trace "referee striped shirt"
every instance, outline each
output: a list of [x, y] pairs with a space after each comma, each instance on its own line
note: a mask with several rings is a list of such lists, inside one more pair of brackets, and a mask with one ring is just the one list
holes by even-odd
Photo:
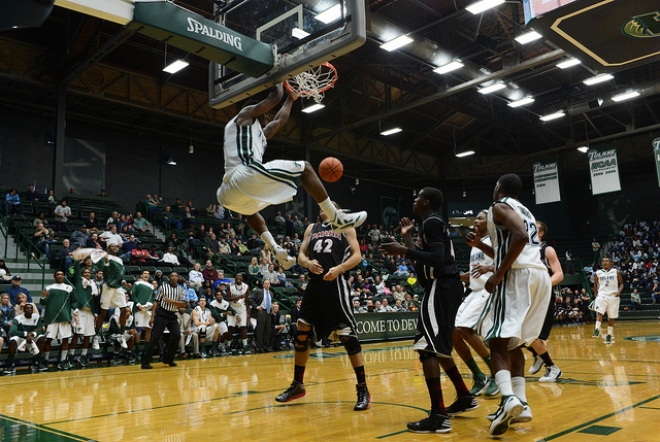
[[177, 312], [178, 308], [173, 303], [169, 302], [170, 300], [177, 301], [185, 302], [186, 299], [185, 292], [182, 286], [178, 285], [174, 286], [174, 287], [169, 284], [163, 284], [159, 289], [155, 299], [159, 304], [159, 308], [163, 308], [165, 310], [171, 312]]

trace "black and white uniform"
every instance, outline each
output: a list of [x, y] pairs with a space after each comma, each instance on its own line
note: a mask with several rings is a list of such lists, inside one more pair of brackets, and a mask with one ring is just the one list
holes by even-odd
[[169, 330], [169, 342], [164, 350], [163, 363], [170, 363], [174, 361], [174, 357], [177, 349], [181, 333], [179, 327], [176, 313], [178, 309], [170, 300], [182, 302], [185, 302], [186, 298], [185, 291], [181, 285], [172, 286], [168, 283], [160, 286], [154, 301], [158, 304], [155, 314], [151, 338], [146, 349], [145, 354], [142, 360], [143, 365], [150, 363], [155, 347], [158, 343], [165, 329]]
[[323, 276], [331, 268], [340, 264], [350, 257], [350, 245], [344, 234], [333, 232], [329, 223], [325, 224], [316, 223], [313, 228], [309, 237], [307, 255], [310, 260], [316, 260], [323, 268], [322, 274], [318, 275], [309, 272], [309, 282], [303, 296], [298, 320], [312, 327], [315, 335], [314, 342], [326, 337], [334, 330], [341, 336], [352, 336], [357, 338], [357, 323], [354, 317], [349, 285], [343, 274], [332, 281], [324, 281]]
[[[542, 328], [537, 339], [543, 340], [547, 340], [549, 336], [554, 323], [555, 307], [556, 299], [559, 295], [559, 286], [551, 287], [551, 294], [548, 308]], [[553, 275], [549, 262], [545, 254], [548, 243], [542, 242], [540, 250], [540, 254], [541, 260], [547, 268], [550, 276]]]
[[420, 305], [417, 329], [413, 348], [418, 351], [432, 352], [442, 357], [451, 357], [453, 346], [452, 338], [456, 316], [463, 297], [463, 288], [455, 259], [455, 255], [448, 227], [441, 217], [437, 213], [433, 213], [422, 223], [421, 232], [422, 250], [408, 250], [407, 257], [414, 261], [419, 283], [424, 287], [424, 296]]
[[[474, 330], [477, 333], [481, 335], [483, 330], [488, 330], [490, 327], [488, 311], [486, 308], [490, 294], [485, 289], [485, 285], [493, 272], [488, 272], [475, 278], [472, 273], [473, 266], [478, 265], [489, 266], [493, 265], [493, 260], [477, 247], [472, 247], [470, 255], [470, 288], [472, 291], [464, 300], [461, 305], [456, 316], [455, 326]], [[490, 236], [486, 236], [480, 240], [485, 244], [491, 246]]]

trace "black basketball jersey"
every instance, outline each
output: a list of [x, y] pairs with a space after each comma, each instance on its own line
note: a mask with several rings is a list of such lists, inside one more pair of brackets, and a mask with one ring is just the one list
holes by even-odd
[[545, 254], [548, 245], [546, 242], [542, 242], [540, 249], [540, 256], [541, 260], [546, 267], [551, 277], [553, 274], [553, 272], [550, 266], [550, 264]]
[[322, 277], [329, 269], [338, 265], [345, 261], [350, 255], [350, 246], [348, 241], [342, 233], [337, 233], [333, 231], [329, 223], [325, 224], [316, 223], [313, 227], [309, 238], [307, 254], [310, 260], [317, 260], [324, 270], [323, 275], [315, 275], [310, 272], [310, 278], [317, 277]]
[[433, 279], [458, 277], [459, 273], [455, 259], [455, 255], [449, 229], [441, 217], [437, 213], [432, 213], [422, 224], [420, 234], [422, 241], [422, 251], [430, 251], [429, 244], [436, 243], [444, 243], [444, 249], [443, 264], [440, 266], [434, 265], [422, 258], [417, 259], [416, 270], [423, 286], [428, 281]]

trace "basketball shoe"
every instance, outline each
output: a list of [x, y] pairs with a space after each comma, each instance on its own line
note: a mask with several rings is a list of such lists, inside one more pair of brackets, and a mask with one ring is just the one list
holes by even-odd
[[447, 415], [439, 414], [434, 414], [431, 412], [428, 417], [416, 422], [410, 422], [406, 425], [409, 431], [417, 433], [447, 433], [451, 431], [451, 423], [449, 418]]
[[342, 210], [337, 210], [335, 218], [331, 221], [331, 225], [334, 232], [341, 232], [350, 228], [356, 228], [364, 223], [367, 217], [367, 211], [362, 211], [354, 213], [348, 213]]
[[296, 259], [288, 255], [285, 249], [278, 245], [276, 245], [273, 251], [277, 260], [285, 271], [289, 269], [296, 263]]
[[361, 383], [356, 385], [357, 395], [357, 402], [354, 408], [354, 411], [361, 411], [369, 409], [370, 407], [371, 396], [368, 390], [366, 383]]
[[278, 402], [289, 402], [293, 400], [305, 397], [306, 393], [305, 389], [304, 384], [294, 380], [288, 389], [284, 392], [276, 397], [275, 400]]
[[536, 374], [541, 368], [543, 364], [543, 359], [539, 356], [537, 354], [534, 358], [534, 361], [531, 367], [529, 368], [528, 373], [531, 374]]
[[501, 405], [495, 414], [494, 418], [489, 428], [490, 435], [497, 436], [504, 434], [508, 430], [510, 423], [522, 413], [523, 409], [523, 405], [517, 397], [513, 396], [506, 397], [503, 397]]
[[539, 378], [538, 382], [557, 382], [557, 380], [561, 377], [562, 373], [562, 371], [556, 365], [552, 365], [552, 366], [546, 368], [546, 372], [545, 375], [540, 378]]
[[490, 379], [487, 375], [483, 374], [478, 374], [480, 375], [473, 376], [473, 385], [469, 393], [474, 396], [479, 396], [484, 393], [487, 389], [490, 381]]
[[[529, 406], [526, 402], [522, 402], [523, 406], [523, 411], [515, 418], [511, 420], [511, 424], [518, 423], [528, 422], [532, 421], [532, 415], [531, 410]], [[490, 422], [494, 420], [497, 413], [496, 412], [488, 415], [487, 418]]]
[[446, 408], [446, 414], [451, 417], [452, 417], [467, 411], [471, 411], [479, 407], [478, 402], [474, 396], [470, 395], [456, 397], [456, 401], [452, 404]]

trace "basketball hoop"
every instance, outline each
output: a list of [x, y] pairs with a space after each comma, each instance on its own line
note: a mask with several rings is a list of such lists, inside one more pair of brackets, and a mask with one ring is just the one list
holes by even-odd
[[333, 87], [338, 77], [337, 70], [331, 63], [326, 62], [319, 66], [300, 73], [294, 76], [290, 79], [284, 82], [285, 88], [291, 93], [299, 97], [313, 98], [317, 103], [321, 103], [324, 96], [324, 92]]

